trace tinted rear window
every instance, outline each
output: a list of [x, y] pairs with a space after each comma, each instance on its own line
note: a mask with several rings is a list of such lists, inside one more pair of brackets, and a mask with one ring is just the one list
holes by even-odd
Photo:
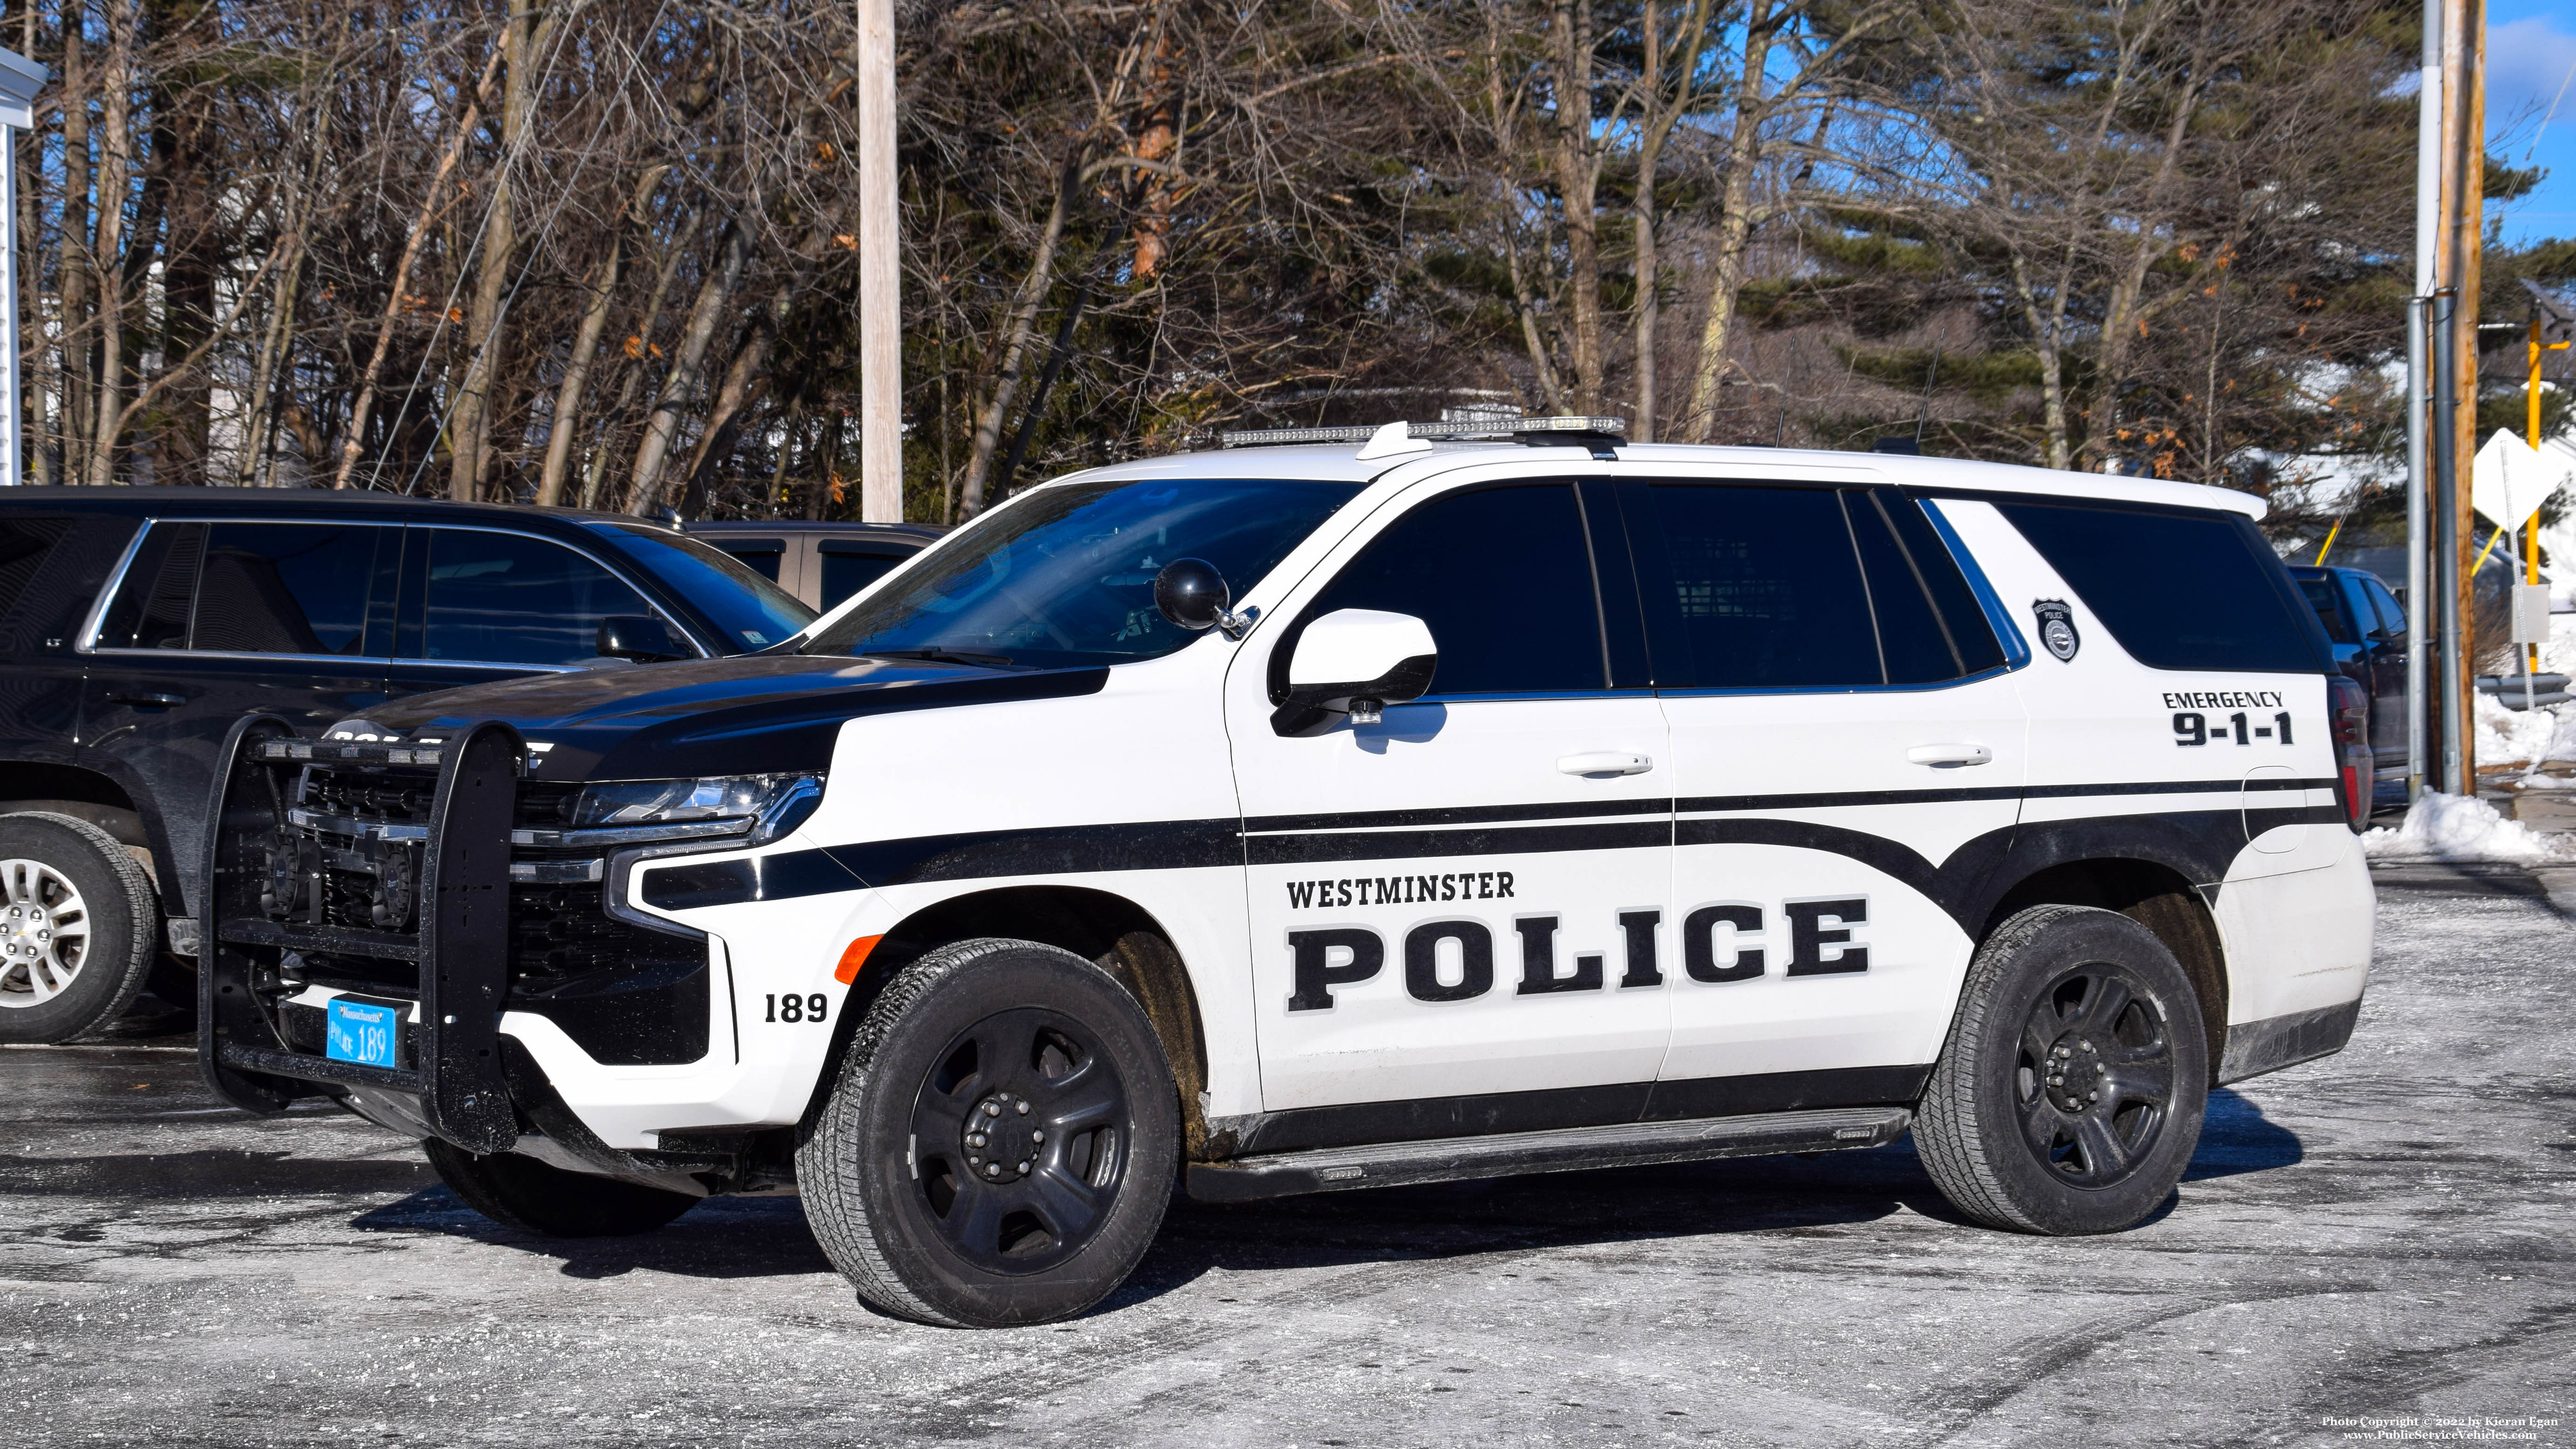
[[2330, 668], [2330, 652], [2315, 613], [2249, 520], [2234, 514], [2145, 510], [2099, 505], [2004, 503], [1996, 505], [2061, 575], [2131, 656], [2152, 668], [2313, 673]]

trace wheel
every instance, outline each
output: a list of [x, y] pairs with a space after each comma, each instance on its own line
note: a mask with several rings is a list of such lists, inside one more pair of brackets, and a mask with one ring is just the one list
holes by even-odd
[[929, 952], [886, 985], [855, 1031], [838, 1083], [798, 1155], [799, 1187], [817, 1240], [863, 1299], [883, 1312], [945, 1327], [990, 1327], [1050, 1322], [1088, 1309], [1127, 1278], [1155, 1238], [1176, 1177], [1179, 1129], [1178, 1089], [1144, 1008], [1102, 969], [1066, 951], [1029, 942], [986, 937]]
[[2206, 1101], [2208, 1066], [2199, 1002], [2181, 966], [2152, 932], [2124, 915], [2093, 908], [2055, 905], [2031, 908], [2010, 918], [1982, 945], [1972, 963], [1949, 1039], [1926, 1085], [1913, 1129], [1921, 1158], [1937, 1186], [1961, 1212], [1988, 1226], [2053, 1235], [2113, 1232], [2134, 1226], [2158, 1208], [2174, 1189], [2196, 1146]]
[[701, 1198], [597, 1175], [567, 1171], [517, 1153], [479, 1155], [435, 1138], [422, 1143], [427, 1156], [443, 1182], [472, 1209], [501, 1224], [553, 1237], [578, 1238], [628, 1235], [654, 1231], [686, 1212]]
[[48, 811], [0, 815], [0, 1043], [59, 1043], [111, 1022], [130, 1005], [151, 970], [157, 947], [158, 901], [149, 879], [125, 847], [94, 824]]

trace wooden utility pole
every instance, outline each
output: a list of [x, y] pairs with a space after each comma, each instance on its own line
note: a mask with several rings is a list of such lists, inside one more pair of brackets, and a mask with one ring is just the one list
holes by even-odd
[[893, 0], [858, 0], [857, 103], [860, 146], [859, 218], [862, 520], [870, 522], [902, 522], [900, 247], [897, 178], [895, 53]]

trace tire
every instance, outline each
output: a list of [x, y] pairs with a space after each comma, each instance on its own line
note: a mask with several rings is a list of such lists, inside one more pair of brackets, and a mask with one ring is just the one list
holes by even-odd
[[2049, 904], [2016, 913], [1987, 939], [1972, 962], [1949, 1038], [1925, 1088], [1913, 1129], [1920, 1157], [1936, 1185], [1960, 1212], [1989, 1227], [2053, 1235], [2108, 1233], [2136, 1226], [2170, 1198], [2197, 1145], [2207, 1095], [2207, 1049], [2199, 1002], [2181, 966], [2152, 932], [2124, 915], [2101, 909]]
[[478, 1155], [440, 1139], [423, 1142], [426, 1156], [446, 1186], [475, 1211], [503, 1225], [551, 1237], [583, 1238], [640, 1234], [662, 1228], [702, 1200], [694, 1196], [590, 1174], [567, 1171], [516, 1153]]
[[47, 811], [0, 815], [0, 1043], [60, 1043], [109, 1024], [129, 1007], [152, 969], [158, 944], [159, 908], [150, 879], [127, 849], [95, 824]]
[[[1178, 1172], [1179, 1107], [1172, 1074], [1147, 1012], [1106, 971], [1070, 952], [1025, 941], [985, 937], [944, 946], [909, 965], [884, 988], [857, 1027], [830, 1097], [798, 1153], [799, 1187], [818, 1242], [865, 1302], [885, 1313], [943, 1327], [997, 1327], [1042, 1323], [1078, 1314], [1126, 1280], [1155, 1239]], [[1026, 1147], [1029, 1156], [988, 1156], [996, 1148]]]

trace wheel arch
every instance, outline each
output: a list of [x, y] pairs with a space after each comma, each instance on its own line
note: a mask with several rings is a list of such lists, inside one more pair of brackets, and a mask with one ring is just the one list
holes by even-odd
[[2212, 1086], [2225, 1051], [2229, 992], [2224, 943], [2208, 903], [2183, 872], [2166, 863], [2142, 858], [2107, 856], [2062, 861], [2036, 868], [2000, 892], [1977, 934], [1981, 943], [2014, 914], [2035, 906], [2057, 904], [2096, 907], [2125, 915], [2148, 929], [2173, 953], [2194, 988], [2200, 1006]]
[[1114, 893], [1074, 886], [1015, 886], [965, 893], [921, 908], [890, 929], [869, 954], [844, 1007], [827, 1062], [805, 1117], [809, 1126], [839, 1075], [840, 1065], [857, 1025], [879, 992], [903, 967], [943, 944], [978, 937], [1009, 937], [1059, 947], [1103, 967], [1142, 1004], [1156, 1031], [1175, 1077], [1188, 1154], [1197, 1158], [1208, 1135], [1200, 1098], [1207, 1082], [1206, 1034], [1197, 996], [1170, 932], [1145, 907]]

